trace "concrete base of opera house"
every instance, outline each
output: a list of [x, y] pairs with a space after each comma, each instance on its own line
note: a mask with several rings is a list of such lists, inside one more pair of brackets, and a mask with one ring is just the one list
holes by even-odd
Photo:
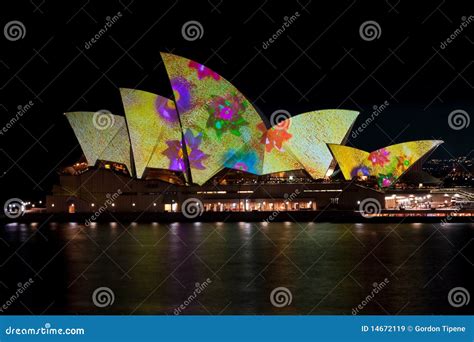
[[46, 197], [46, 211], [50, 213], [89, 213], [93, 212], [128, 213], [178, 213], [183, 211], [183, 204], [192, 201], [202, 203], [202, 212], [233, 212], [237, 213], [256, 212], [277, 212], [315, 211], [331, 209], [346, 210], [354, 210], [358, 208], [361, 200], [369, 198], [380, 203], [380, 209], [384, 209], [385, 193], [346, 181], [336, 182], [319, 182], [297, 183], [291, 182], [226, 184], [214, 184], [199, 186], [187, 186], [172, 184], [157, 180], [142, 180], [116, 174], [108, 170], [98, 169], [88, 171], [79, 175], [61, 175], [59, 185], [54, 186], [51, 194]]

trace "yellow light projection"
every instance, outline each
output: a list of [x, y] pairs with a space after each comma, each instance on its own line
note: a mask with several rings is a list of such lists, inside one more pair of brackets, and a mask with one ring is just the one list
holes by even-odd
[[120, 116], [105, 112], [70, 112], [65, 114], [80, 144], [88, 164], [94, 166], [98, 160], [107, 160], [113, 162], [121, 163], [126, 165], [130, 173], [132, 173], [130, 154], [130, 143], [126, 127], [125, 118]]
[[335, 110], [324, 110], [307, 112], [287, 119], [281, 122], [273, 128], [272, 138], [267, 141], [267, 145], [278, 147], [283, 146], [284, 152], [287, 156], [279, 159], [286, 160], [287, 167], [293, 166], [294, 170], [298, 163], [311, 175], [313, 179], [324, 178], [331, 163], [333, 158], [326, 144], [331, 143], [339, 144], [343, 143], [350, 129], [354, 123], [359, 113], [355, 111], [333, 109]]
[[100, 154], [98, 159], [101, 160], [124, 164], [127, 168], [130, 174], [133, 176], [133, 170], [131, 166], [131, 150], [130, 141], [126, 125], [125, 118], [121, 116], [116, 116], [116, 121], [121, 125], [120, 128], [101, 154]]
[[[161, 53], [169, 77], [186, 140], [190, 140], [189, 148], [190, 162], [192, 176], [195, 183], [202, 184], [224, 167], [232, 167], [250, 172], [259, 173], [262, 167], [263, 160], [255, 148], [259, 144], [258, 139], [260, 135], [257, 126], [263, 122], [252, 104], [229, 82], [215, 72], [203, 65], [188, 59], [167, 53]], [[234, 162], [230, 164], [228, 162], [232, 157]]]
[[87, 112], [66, 113], [67, 117], [80, 143], [89, 164], [94, 165], [98, 159], [126, 164], [131, 174], [130, 148], [133, 153], [136, 177], [141, 179], [147, 167], [185, 172], [188, 166], [194, 183], [202, 185], [224, 167], [245, 171], [259, 175], [300, 169], [304, 169], [315, 179], [326, 177], [334, 157], [339, 164], [345, 178], [349, 180], [356, 176], [375, 176], [381, 187], [391, 186], [414, 162], [443, 142], [436, 140], [422, 140], [389, 146], [370, 153], [342, 145], [359, 113], [355, 111], [337, 109], [313, 111], [290, 117], [268, 129], [254, 107], [231, 83], [209, 68], [192, 60], [166, 53], [161, 53], [173, 92], [173, 100], [144, 91], [129, 89], [120, 89], [126, 118], [110, 114], [111, 125], [104, 130], [100, 123], [94, 122], [97, 113]]
[[142, 177], [146, 167], [169, 169], [175, 171], [184, 171], [183, 153], [181, 146], [181, 132], [176, 111], [174, 102], [166, 98], [144, 91], [129, 89], [120, 89], [129, 131], [131, 144], [133, 152], [137, 177]]
[[331, 151], [337, 161], [342, 172], [346, 180], [350, 180], [355, 177], [368, 176], [375, 176], [380, 187], [388, 187], [394, 184], [398, 179], [402, 175], [418, 160], [444, 142], [440, 140], [421, 140], [419, 141], [412, 141], [398, 144], [385, 147], [369, 153], [355, 148], [341, 145], [328, 144]]

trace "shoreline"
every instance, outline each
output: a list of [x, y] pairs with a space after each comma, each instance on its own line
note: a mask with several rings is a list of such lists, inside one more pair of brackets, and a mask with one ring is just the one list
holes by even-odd
[[341, 223], [399, 223], [403, 222], [410, 223], [474, 223], [474, 210], [453, 211], [419, 210], [410, 211], [388, 210], [383, 210], [376, 216], [365, 217], [359, 212], [348, 210], [327, 210], [323, 211], [286, 211], [274, 212], [270, 211], [240, 212], [205, 212], [193, 218], [187, 217], [180, 212], [176, 213], [166, 212], [149, 212], [141, 213], [137, 212], [117, 213], [105, 212], [91, 221], [94, 213], [77, 213], [73, 214], [65, 213], [27, 213], [17, 218], [10, 218], [4, 217], [0, 218], [0, 223], [4, 224], [13, 223], [58, 222], [62, 223], [73, 222], [84, 224], [88, 221], [100, 223], [107, 222], [136, 222], [149, 223], [156, 222], [161, 223], [184, 222], [265, 222], [269, 223], [290, 221], [297, 222], [318, 222]]

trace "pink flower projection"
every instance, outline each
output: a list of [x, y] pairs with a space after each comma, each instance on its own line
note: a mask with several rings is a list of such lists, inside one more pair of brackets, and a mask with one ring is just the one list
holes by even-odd
[[380, 167], [384, 167], [384, 165], [390, 161], [388, 157], [391, 154], [383, 148], [376, 151], [370, 153], [368, 159], [372, 164], [372, 166], [376, 166], [379, 165]]
[[203, 65], [194, 61], [190, 61], [188, 67], [196, 69], [197, 73], [198, 79], [201, 80], [208, 77], [212, 78], [216, 81], [220, 79], [220, 75]]

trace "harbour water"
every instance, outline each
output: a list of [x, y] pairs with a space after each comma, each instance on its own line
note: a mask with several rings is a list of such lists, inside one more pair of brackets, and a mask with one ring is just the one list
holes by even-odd
[[[472, 304], [456, 308], [449, 303], [448, 292], [455, 287], [463, 287], [473, 293], [474, 223], [427, 224], [413, 223], [392, 224], [369, 223], [344, 224], [295, 222], [267, 223], [141, 223], [103, 223], [86, 226], [75, 223], [47, 223], [7, 224], [0, 229], [1, 285], [2, 314], [200, 314], [204, 315], [235, 314], [472, 314]], [[283, 288], [283, 305], [270, 295], [276, 288]], [[104, 303], [93, 295], [98, 288], [108, 288]]]

